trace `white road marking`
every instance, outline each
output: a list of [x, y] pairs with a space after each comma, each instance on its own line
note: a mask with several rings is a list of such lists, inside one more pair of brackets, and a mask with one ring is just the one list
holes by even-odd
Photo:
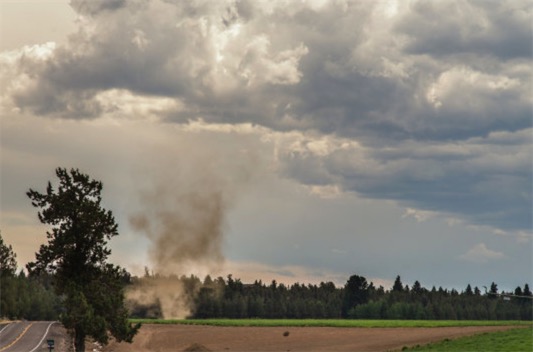
[[33, 352], [38, 348], [42, 345], [41, 344], [46, 337], [52, 324], [57, 323], [55, 322], [51, 322], [48, 326], [42, 338], [36, 346], [31, 350], [28, 352]]
[[7, 324], [7, 325], [0, 330], [0, 334], [9, 326], [12, 324], [10, 323]]

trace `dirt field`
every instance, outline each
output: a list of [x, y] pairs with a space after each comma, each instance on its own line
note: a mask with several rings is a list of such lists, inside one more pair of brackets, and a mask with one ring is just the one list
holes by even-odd
[[442, 328], [338, 328], [316, 327], [225, 327], [203, 326], [169, 325], [144, 324], [132, 344], [113, 342], [102, 350], [106, 352], [128, 352], [132, 351], [145, 352], [210, 351], [359, 351], [381, 351], [400, 350], [404, 346], [410, 346], [481, 333], [508, 329], [514, 327], [464, 327]]

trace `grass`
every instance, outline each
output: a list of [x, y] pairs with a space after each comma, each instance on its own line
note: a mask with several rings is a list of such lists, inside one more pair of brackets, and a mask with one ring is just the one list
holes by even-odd
[[148, 319], [131, 319], [130, 321], [134, 323], [155, 324], [173, 324], [196, 325], [225, 326], [230, 326], [239, 327], [243, 326], [266, 327], [348, 327], [376, 328], [397, 327], [450, 327], [473, 326], [499, 326], [516, 325], [533, 326], [533, 322], [529, 321], [500, 321], [444, 320], [360, 320], [338, 319], [184, 319], [180, 320]]
[[503, 352], [507, 351], [512, 352], [529, 352], [533, 350], [533, 330], [530, 328], [519, 328], [505, 331], [489, 333], [485, 333], [473, 336], [451, 340], [447, 339], [441, 342], [429, 344], [424, 346], [409, 348], [404, 347], [402, 350], [410, 351], [450, 351], [487, 352], [492, 351]]

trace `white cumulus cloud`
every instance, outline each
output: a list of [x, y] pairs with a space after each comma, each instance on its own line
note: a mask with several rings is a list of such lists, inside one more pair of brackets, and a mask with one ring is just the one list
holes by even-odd
[[472, 262], [481, 263], [485, 263], [489, 261], [502, 259], [506, 256], [501, 252], [495, 251], [490, 249], [483, 243], [479, 243], [473, 247], [460, 257], [463, 259]]

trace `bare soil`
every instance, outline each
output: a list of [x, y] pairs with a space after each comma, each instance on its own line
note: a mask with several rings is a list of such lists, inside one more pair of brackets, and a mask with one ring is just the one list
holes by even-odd
[[515, 327], [511, 326], [424, 328], [340, 328], [318, 327], [225, 327], [205, 326], [144, 324], [136, 336], [132, 344], [112, 342], [101, 351], [106, 352], [125, 352], [136, 351], [140, 352], [217, 351], [365, 351], [384, 351], [401, 350], [403, 346], [410, 346], [421, 345], [446, 339], [450, 339], [487, 332], [506, 330]]

